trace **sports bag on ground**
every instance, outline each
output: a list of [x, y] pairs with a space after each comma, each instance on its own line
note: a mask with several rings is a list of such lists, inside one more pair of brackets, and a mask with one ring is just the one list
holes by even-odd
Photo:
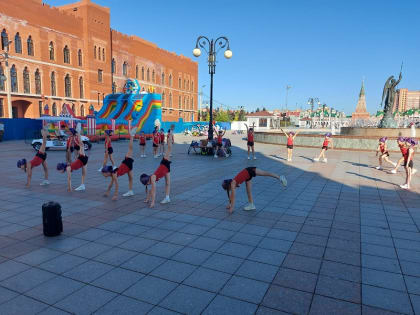
[[63, 230], [61, 204], [54, 202], [49, 202], [42, 205], [43, 225], [43, 232], [45, 236], [55, 236], [60, 235]]

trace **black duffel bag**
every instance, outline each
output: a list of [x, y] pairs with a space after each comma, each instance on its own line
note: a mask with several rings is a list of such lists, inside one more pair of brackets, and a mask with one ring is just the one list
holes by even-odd
[[61, 215], [62, 213], [60, 204], [55, 202], [50, 202], [42, 204], [43, 226], [43, 232], [45, 236], [55, 236], [60, 235], [63, 230], [62, 218]]

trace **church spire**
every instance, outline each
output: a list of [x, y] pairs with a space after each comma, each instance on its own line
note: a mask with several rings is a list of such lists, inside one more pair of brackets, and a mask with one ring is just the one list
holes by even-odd
[[362, 84], [361, 89], [359, 95], [359, 97], [363, 95], [364, 97], [365, 93], [364, 84], [364, 80], [362, 80]]

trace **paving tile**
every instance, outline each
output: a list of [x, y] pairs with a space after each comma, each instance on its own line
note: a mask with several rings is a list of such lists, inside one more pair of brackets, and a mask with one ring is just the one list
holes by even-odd
[[396, 273], [401, 273], [401, 272], [398, 260], [375, 256], [366, 255], [362, 255], [362, 267], [367, 268]]
[[280, 251], [286, 253], [288, 252], [292, 244], [292, 242], [283, 240], [280, 240], [272, 238], [267, 238], [267, 237], [262, 240], [258, 246], [258, 247], [262, 248], [276, 251]]
[[159, 242], [147, 249], [143, 252], [146, 254], [152, 255], [165, 258], [169, 258], [171, 257], [181, 250], [183, 247], [179, 245], [167, 243], [165, 242]]
[[112, 247], [110, 246], [98, 243], [91, 242], [91, 243], [86, 244], [76, 249], [69, 252], [69, 254], [79, 256], [90, 259], [95, 257], [106, 251], [110, 250]]
[[333, 262], [327, 261], [324, 260], [321, 267], [320, 274], [345, 280], [356, 282], [361, 282], [361, 274], [360, 267]]
[[291, 314], [285, 312], [273, 309], [262, 306], [260, 306], [255, 314], [258, 315], [284, 315]]
[[216, 251], [220, 253], [237, 257], [241, 258], [245, 258], [249, 256], [249, 255], [254, 249], [254, 247], [246, 245], [228, 242], [224, 244]]
[[365, 305], [362, 305], [362, 314], [365, 315], [399, 315], [402, 313], [398, 313], [378, 308]]
[[312, 294], [301, 291], [296, 290], [272, 285], [268, 290], [264, 298], [262, 305], [272, 308], [292, 313], [304, 314], [308, 313], [312, 298]]
[[278, 272], [274, 279], [273, 283], [281, 286], [298, 290], [309, 292], [311, 293], [314, 292], [317, 281], [318, 276], [314, 274], [285, 268], [281, 267]]
[[118, 266], [133, 257], [137, 254], [136, 252], [123, 249], [115, 247], [95, 257], [94, 260], [107, 264], [113, 265], [114, 266]]
[[231, 242], [237, 243], [254, 247], [258, 245], [262, 238], [262, 236], [255, 235], [251, 234], [238, 232], [230, 239], [230, 243]]
[[266, 236], [272, 238], [290, 241], [294, 241], [296, 239], [297, 233], [295, 232], [279, 229], [274, 228], [269, 231]]
[[324, 247], [327, 245], [327, 241], [328, 239], [326, 237], [313, 235], [301, 233], [299, 233], [295, 240], [298, 242], [304, 243], [306, 244], [319, 246]]
[[62, 253], [57, 251], [46, 248], [41, 248], [27, 254], [17, 257], [15, 260], [29, 265], [36, 266], [42, 263], [52, 259], [62, 254]]
[[115, 232], [112, 232], [96, 240], [95, 242], [98, 243], [110, 246], [117, 246], [125, 242], [133, 237], [133, 236]]
[[145, 276], [140, 273], [120, 268], [116, 268], [111, 270], [99, 278], [92, 282], [93, 285], [112, 291], [119, 293], [121, 293], [137, 282]]
[[367, 285], [362, 285], [362, 300], [363, 304], [380, 308], [387, 310], [398, 312], [407, 313], [411, 313], [412, 311], [410, 302], [408, 294], [402, 292], [381, 288], [371, 286]]
[[403, 276], [400, 274], [381, 271], [372, 269], [362, 268], [362, 283], [374, 286], [401, 291], [405, 292], [406, 288]]
[[180, 245], [187, 245], [194, 241], [199, 236], [190, 234], [178, 232], [175, 232], [171, 234], [164, 239], [167, 242]]
[[242, 300], [257, 304], [261, 302], [270, 284], [259, 281], [237, 276], [233, 276], [226, 284], [222, 290], [221, 294]]
[[240, 232], [245, 233], [261, 236], [265, 236], [268, 232], [270, 230], [269, 228], [255, 225], [247, 224], [248, 225], [244, 225], [240, 230]]
[[2, 287], [0, 287], [0, 305], [5, 302], [14, 298], [19, 294], [17, 293]]
[[243, 259], [231, 256], [215, 253], [201, 266], [208, 268], [216, 270], [233, 274], [239, 267], [242, 263]]
[[350, 264], [356, 266], [360, 266], [361, 264], [361, 255], [360, 253], [343, 250], [336, 249], [332, 248], [326, 248], [324, 255], [324, 259], [336, 262], [338, 262], [346, 264]]
[[180, 313], [172, 311], [167, 309], [156, 306], [147, 314], [150, 315], [177, 315]]
[[191, 234], [200, 236], [207, 232], [210, 228], [210, 227], [194, 224], [189, 224], [179, 230], [179, 232]]
[[337, 279], [324, 276], [319, 276], [317, 284], [315, 293], [321, 295], [360, 304], [361, 300], [360, 291], [361, 286], [357, 283], [344, 280]]
[[271, 264], [276, 266], [280, 266], [283, 262], [286, 256], [286, 254], [282, 252], [274, 251], [266, 249], [260, 248], [256, 248], [247, 258], [247, 259], [264, 263]]
[[22, 272], [29, 269], [31, 267], [24, 264], [11, 260], [10, 260], [0, 264], [0, 281], [1, 281], [13, 276]]
[[87, 283], [91, 282], [113, 269], [113, 267], [109, 265], [97, 262], [92, 261], [88, 261], [80, 265], [65, 273], [64, 272], [64, 276], [83, 282]]
[[420, 295], [420, 277], [404, 276], [404, 277], [408, 292], [414, 294]]
[[225, 220], [223, 221], [222, 221], [216, 226], [217, 228], [229, 230], [234, 231], [238, 231], [245, 226], [244, 225], [243, 223], [234, 222]]
[[385, 246], [373, 245], [375, 244], [362, 243], [361, 250], [363, 254], [377, 256], [394, 259], [398, 259], [394, 248]]
[[193, 272], [184, 282], [184, 284], [194, 287], [213, 292], [218, 292], [225, 284], [231, 277], [231, 275], [226, 273], [213, 270], [201, 267]]
[[213, 253], [208, 251], [192, 248], [186, 247], [180, 251], [172, 257], [172, 259], [181, 262], [188, 263], [194, 265], [200, 265], [205, 261], [209, 258], [208, 257]]
[[247, 277], [252, 279], [271, 283], [275, 276], [278, 270], [278, 267], [253, 261], [245, 260], [241, 266], [236, 273], [236, 275]]
[[237, 232], [233, 231], [222, 229], [217, 228], [213, 228], [209, 230], [202, 236], [218, 239], [221, 240], [230, 240], [236, 233]]
[[195, 266], [171, 260], [168, 260], [154, 270], [151, 274], [152, 275], [165, 279], [176, 282], [181, 282], [185, 280], [196, 268]]
[[47, 281], [27, 292], [25, 294], [39, 301], [41, 301], [47, 304], [53, 305], [67, 296], [78, 290], [84, 286], [84, 284], [78, 281], [76, 281], [64, 277], [58, 276]]
[[3, 280], [0, 284], [4, 287], [20, 293], [23, 293], [27, 291], [56, 276], [55, 274], [36, 268], [31, 268], [9, 278], [5, 280]]
[[118, 246], [118, 247], [129, 250], [137, 252], [142, 252], [147, 249], [153, 245], [157, 243], [157, 241], [140, 237], [134, 237], [123, 243], [119, 245]]
[[75, 238], [79, 238], [90, 241], [94, 241], [110, 233], [109, 232], [109, 231], [101, 229], [92, 228], [88, 230], [78, 234], [74, 235]]
[[84, 263], [87, 261], [85, 258], [79, 257], [72, 255], [68, 254], [64, 254], [60, 256], [59, 256], [40, 265], [39, 266], [40, 268], [59, 274], [63, 273], [72, 269], [75, 267]]
[[241, 314], [245, 315], [248, 314], [255, 314], [256, 308], [257, 310], [257, 305], [243, 301], [238, 300], [230, 298], [225, 296], [217, 295], [207, 308], [205, 310], [202, 314], [209, 315], [221, 315], [226, 314], [224, 315]]
[[282, 265], [284, 267], [297, 270], [315, 273], [318, 273], [321, 265], [321, 260], [313, 258], [301, 256], [290, 254], [288, 254], [285, 259]]
[[96, 311], [115, 297], [117, 297], [115, 293], [95, 287], [87, 285], [78, 291], [68, 296], [56, 304], [55, 306], [69, 312], [77, 314], [90, 314]]
[[360, 241], [352, 241], [336, 238], [331, 238], [331, 236], [328, 240], [327, 247], [332, 248], [350, 251], [359, 252], [360, 252]]
[[221, 240], [205, 237], [199, 237], [190, 244], [188, 245], [191, 247], [209, 251], [216, 251], [218, 248], [222, 246], [224, 242]]
[[215, 294], [209, 292], [194, 288], [182, 285], [181, 285], [173, 291], [161, 302], [161, 306], [181, 313], [192, 314], [200, 314], [213, 298], [214, 298]]
[[302, 243], [294, 242], [289, 252], [289, 253], [298, 255], [311, 257], [314, 258], [322, 258], [324, 254], [325, 248], [326, 247], [323, 247], [312, 245]]
[[2, 314], [12, 315], [16, 314], [17, 315], [27, 315], [25, 314], [31, 315], [39, 312], [48, 307], [48, 305], [35, 300], [31, 298], [27, 297], [23, 295], [17, 297], [6, 302], [1, 305], [1, 310]]
[[154, 256], [142, 254], [138, 254], [138, 255], [132, 258], [120, 266], [123, 268], [146, 274], [150, 273], [153, 270], [167, 260], [165, 259]]
[[174, 289], [178, 286], [176, 283], [158, 278], [151, 276], [146, 276], [143, 278], [123, 293], [125, 295], [146, 302], [156, 305]]
[[403, 249], [398, 249], [397, 247], [396, 251], [397, 249], [398, 258], [403, 261], [406, 261], [420, 263], [420, 250], [419, 252]]
[[51, 306], [38, 313], [36, 314], [39, 315], [67, 315], [71, 313], [69, 313], [54, 307]]
[[413, 306], [414, 313], [416, 314], [420, 314], [420, 295], [418, 295], [410, 294], [410, 298]]
[[330, 298], [318, 295], [314, 295], [313, 301], [311, 307], [309, 314], [312, 315], [330, 314], [345, 315], [355, 315], [362, 314], [360, 305], [348, 302]]
[[100, 314], [104, 315], [109, 314], [119, 314], [123, 315], [124, 314], [128, 315], [135, 314], [147, 314], [153, 307], [153, 305], [136, 300], [128, 297], [122, 296], [118, 296], [98, 310], [95, 314]]
[[418, 277], [420, 277], [420, 270], [419, 265], [418, 263], [403, 261], [400, 260], [401, 267], [403, 274]]

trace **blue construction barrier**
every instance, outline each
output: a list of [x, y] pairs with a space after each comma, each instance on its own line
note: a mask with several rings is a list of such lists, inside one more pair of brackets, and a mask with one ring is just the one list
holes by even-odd
[[23, 118], [15, 118], [11, 119], [7, 118], [0, 118], [0, 123], [4, 124], [4, 133], [3, 140], [22, 140], [30, 138], [35, 132], [39, 131], [42, 127], [42, 121], [33, 119]]

